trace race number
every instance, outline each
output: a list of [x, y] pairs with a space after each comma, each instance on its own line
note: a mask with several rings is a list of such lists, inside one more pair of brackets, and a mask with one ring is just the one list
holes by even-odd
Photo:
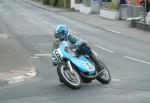
[[52, 54], [52, 60], [55, 62], [59, 62], [60, 58], [61, 60], [62, 55], [61, 51], [58, 49], [57, 49], [53, 51]]
[[94, 66], [88, 62], [85, 62], [83, 63], [85, 67], [86, 66], [89, 70], [94, 70]]

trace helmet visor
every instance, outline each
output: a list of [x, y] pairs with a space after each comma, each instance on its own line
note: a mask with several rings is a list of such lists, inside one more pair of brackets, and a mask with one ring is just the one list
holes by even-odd
[[55, 38], [60, 39], [60, 40], [64, 38], [65, 36], [66, 35], [62, 32], [58, 32], [60, 33], [55, 33]]
[[55, 33], [55, 37], [58, 38], [62, 36], [64, 34], [61, 32], [57, 32], [59, 33]]

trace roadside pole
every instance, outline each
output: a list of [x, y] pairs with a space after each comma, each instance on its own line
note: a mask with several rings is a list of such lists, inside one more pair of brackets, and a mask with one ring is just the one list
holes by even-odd
[[146, 17], [147, 11], [146, 13], [147, 2], [148, 1], [144, 0], [144, 6], [145, 4], [144, 9], [144, 25], [146, 25]]

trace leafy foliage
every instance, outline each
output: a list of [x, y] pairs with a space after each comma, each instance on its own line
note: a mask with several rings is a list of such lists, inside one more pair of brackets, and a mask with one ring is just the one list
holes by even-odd
[[89, 7], [91, 4], [91, 0], [82, 0], [82, 4], [85, 6]]
[[103, 8], [106, 8], [114, 10], [118, 10], [119, 8], [119, 3], [117, 2], [111, 1], [113, 2], [107, 2], [103, 4]]
[[43, 0], [43, 4], [48, 5], [49, 4], [49, 0]]

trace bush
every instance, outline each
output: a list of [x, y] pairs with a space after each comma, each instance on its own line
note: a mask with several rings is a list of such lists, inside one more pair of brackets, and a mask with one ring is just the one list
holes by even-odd
[[64, 8], [69, 8], [70, 6], [70, 0], [35, 0], [38, 1], [42, 1], [42, 3], [46, 5], [50, 5]]
[[134, 0], [130, 0], [129, 4], [134, 5], [136, 5], [136, 1]]
[[82, 4], [85, 6], [90, 7], [91, 3], [91, 0], [82, 0]]
[[57, 0], [57, 7], [63, 7], [64, 6], [63, 1], [64, 0]]
[[107, 2], [103, 4], [103, 8], [113, 9], [114, 10], [118, 10], [119, 8], [119, 3], [117, 2]]
[[64, 8], [69, 8], [70, 6], [70, 0], [63, 0], [64, 4]]
[[32, 0], [38, 2], [44, 2], [41, 0]]
[[43, 0], [43, 4], [48, 5], [49, 4], [49, 0]]
[[57, 0], [57, 7], [69, 8], [70, 6], [70, 0]]
[[56, 6], [57, 4], [57, 0], [49, 0], [49, 4], [53, 6]]

